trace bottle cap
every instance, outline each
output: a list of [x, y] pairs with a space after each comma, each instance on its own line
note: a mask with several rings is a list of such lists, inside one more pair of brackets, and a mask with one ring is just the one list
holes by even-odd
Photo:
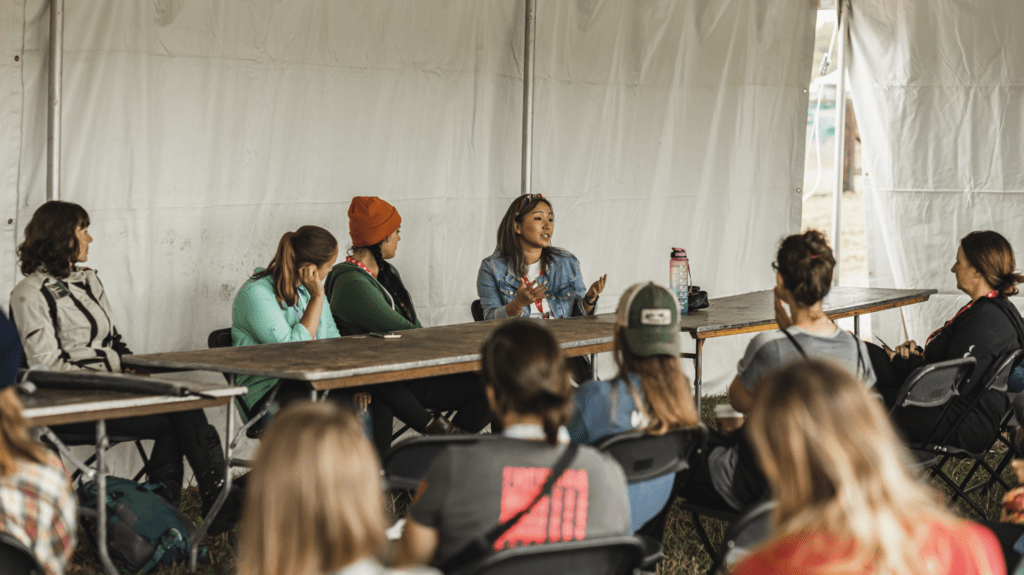
[[685, 258], [687, 257], [685, 249], [681, 248], [671, 248], [671, 257], [676, 258]]

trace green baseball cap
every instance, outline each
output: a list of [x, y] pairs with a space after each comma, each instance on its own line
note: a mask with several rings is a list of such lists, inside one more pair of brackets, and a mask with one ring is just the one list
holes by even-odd
[[631, 352], [640, 357], [663, 355], [677, 356], [680, 352], [679, 333], [679, 314], [678, 301], [671, 291], [652, 282], [644, 284], [636, 284], [627, 289], [620, 300], [617, 315], [617, 322], [623, 330], [626, 342]]

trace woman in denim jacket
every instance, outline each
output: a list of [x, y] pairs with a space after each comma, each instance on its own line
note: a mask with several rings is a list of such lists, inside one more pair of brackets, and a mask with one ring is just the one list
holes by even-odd
[[594, 314], [600, 293], [604, 290], [606, 276], [602, 276], [587, 289], [583, 282], [578, 259], [569, 252], [550, 246], [554, 227], [554, 217], [550, 202], [537, 193], [515, 198], [504, 215], [497, 234], [497, 247], [494, 253], [482, 261], [478, 274], [477, 287], [485, 320], [519, 316], [526, 317], [560, 318]]

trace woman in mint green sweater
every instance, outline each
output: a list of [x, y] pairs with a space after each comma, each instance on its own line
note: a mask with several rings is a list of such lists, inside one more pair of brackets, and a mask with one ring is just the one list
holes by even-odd
[[[331, 233], [317, 226], [303, 226], [294, 232], [287, 232], [282, 236], [275, 256], [266, 268], [257, 268], [235, 297], [232, 310], [232, 342], [234, 346], [295, 342], [337, 337], [341, 336], [325, 301], [324, 281], [336, 260], [339, 252], [337, 241]], [[310, 388], [306, 382], [254, 376], [239, 376], [236, 383], [248, 387], [248, 393], [242, 397], [243, 410], [247, 420], [262, 408], [275, 385], [281, 385], [274, 401], [282, 406], [290, 401], [309, 398]], [[372, 414], [374, 442], [381, 454], [390, 447], [393, 414], [384, 402], [373, 402], [368, 390], [357, 388], [331, 394], [330, 399], [356, 402], [362, 409], [370, 409]]]
[[[352, 254], [344, 262], [334, 266], [327, 280], [327, 294], [334, 319], [343, 334], [399, 331], [421, 327], [412, 300], [396, 268], [386, 261], [395, 256], [400, 238], [399, 229], [401, 217], [393, 206], [378, 197], [354, 197], [349, 210], [350, 230], [353, 245]], [[441, 434], [465, 431], [476, 433], [490, 423], [491, 415], [477, 374], [455, 374], [374, 387], [374, 397], [386, 402], [397, 417], [419, 432], [427, 434]], [[451, 422], [441, 415], [432, 416], [424, 406], [444, 410], [459, 409]]]

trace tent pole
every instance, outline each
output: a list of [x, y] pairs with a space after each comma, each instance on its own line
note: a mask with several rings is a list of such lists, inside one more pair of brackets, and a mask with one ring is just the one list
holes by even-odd
[[522, 154], [521, 194], [526, 195], [532, 193], [532, 150], [533, 138], [534, 84], [535, 40], [536, 0], [526, 0], [525, 40], [524, 45], [524, 82], [523, 105]]
[[845, 49], [847, 42], [847, 22], [850, 10], [844, 10], [845, 0], [840, 0], [837, 7], [838, 13], [838, 53], [837, 64], [839, 75], [837, 80], [835, 150], [835, 182], [833, 194], [833, 201], [834, 209], [832, 227], [832, 246], [835, 263], [833, 281], [833, 285], [839, 285], [840, 281], [841, 241], [841, 204], [843, 191], [844, 149], [845, 142], [846, 90], [845, 82], [846, 74], [846, 64]]
[[49, 73], [48, 105], [47, 172], [47, 200], [58, 200], [60, 196], [61, 166], [61, 117], [62, 83], [62, 66], [64, 22], [64, 0], [51, 0], [50, 5]]

